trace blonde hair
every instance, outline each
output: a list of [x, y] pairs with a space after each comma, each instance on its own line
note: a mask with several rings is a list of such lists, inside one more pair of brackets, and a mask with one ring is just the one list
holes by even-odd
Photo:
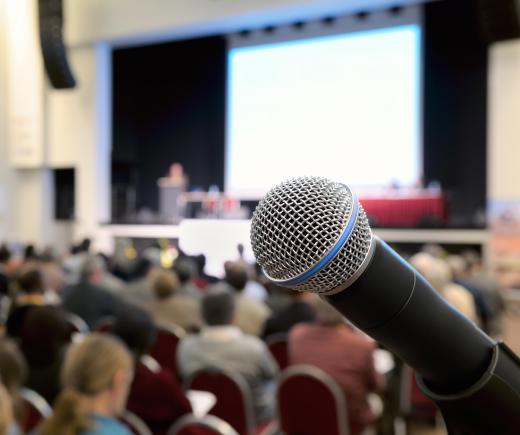
[[0, 435], [7, 435], [8, 431], [10, 427], [13, 422], [13, 413], [12, 408], [11, 399], [5, 387], [0, 383]]
[[62, 370], [62, 383], [64, 388], [56, 400], [54, 408], [54, 414], [44, 423], [39, 431], [39, 435], [75, 435], [79, 432], [89, 428], [91, 424], [86, 407], [86, 398], [94, 396], [110, 388], [116, 374], [120, 370], [131, 371], [132, 361], [130, 354], [123, 344], [118, 339], [106, 335], [92, 334], [80, 343], [72, 345], [67, 352]]
[[170, 296], [177, 290], [180, 285], [177, 275], [171, 272], [165, 272], [161, 271], [156, 274], [154, 278], [153, 285], [153, 290], [156, 297], [159, 300], [168, 298]]

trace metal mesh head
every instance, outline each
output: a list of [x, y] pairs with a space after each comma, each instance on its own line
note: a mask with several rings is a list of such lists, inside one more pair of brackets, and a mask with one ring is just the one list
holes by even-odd
[[[341, 236], [352, 215], [354, 198], [347, 186], [320, 177], [302, 177], [289, 180], [273, 188], [260, 202], [254, 213], [251, 226], [251, 240], [254, 253], [258, 262], [268, 276], [275, 281], [285, 281], [296, 277], [308, 271], [328, 254]], [[364, 210], [359, 206], [357, 218], [351, 234], [344, 245], [328, 264], [308, 279], [290, 287], [296, 290], [323, 293], [329, 292], [353, 278], [360, 269], [369, 252], [372, 236]]]

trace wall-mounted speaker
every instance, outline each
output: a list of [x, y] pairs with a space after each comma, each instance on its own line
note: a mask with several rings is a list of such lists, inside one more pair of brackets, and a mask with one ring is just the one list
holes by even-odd
[[39, 0], [39, 27], [40, 41], [45, 68], [48, 77], [53, 87], [57, 89], [66, 89], [75, 87], [76, 82], [67, 59], [66, 48], [63, 39], [63, 11], [62, 0]]
[[517, 0], [478, 0], [479, 18], [483, 35], [487, 43], [491, 43], [520, 37], [520, 2]]

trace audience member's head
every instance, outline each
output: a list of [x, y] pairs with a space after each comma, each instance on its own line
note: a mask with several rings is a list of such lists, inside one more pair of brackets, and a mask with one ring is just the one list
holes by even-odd
[[39, 367], [49, 365], [58, 358], [66, 345], [70, 342], [70, 328], [66, 319], [65, 312], [60, 307], [46, 305], [35, 307], [28, 312], [20, 332], [20, 347], [26, 357], [28, 362], [31, 367]]
[[136, 306], [126, 306], [120, 312], [112, 328], [112, 333], [117, 336], [125, 343], [136, 359], [138, 359], [149, 351], [156, 338], [157, 330], [152, 318], [147, 312]]
[[180, 284], [176, 274], [172, 273], [173, 272], [159, 271], [154, 277], [152, 284], [152, 288], [156, 298], [160, 300], [166, 299], [172, 296], [179, 287]]
[[11, 395], [15, 395], [19, 388], [22, 386], [26, 379], [27, 375], [27, 364], [21, 352], [13, 341], [6, 339], [2, 339], [0, 342], [0, 378], [3, 384]]
[[29, 268], [22, 271], [19, 276], [17, 281], [20, 291], [26, 294], [36, 294], [44, 292], [44, 284], [42, 274], [39, 269], [33, 268]]
[[135, 265], [133, 269], [132, 278], [134, 280], [138, 280], [146, 278], [152, 270], [153, 268], [153, 263], [147, 258], [142, 257], [138, 260]]
[[247, 270], [244, 264], [240, 262], [235, 262], [229, 261], [224, 264], [225, 272], [225, 279], [228, 284], [234, 289], [239, 292], [243, 290], [247, 283], [248, 279], [248, 275]]
[[30, 244], [25, 247], [23, 256], [25, 261], [27, 261], [36, 260], [38, 256], [35, 248], [34, 245]]
[[96, 255], [92, 255], [87, 257], [83, 263], [80, 274], [80, 282], [87, 282], [95, 284], [102, 282], [104, 275], [106, 271], [106, 265], [102, 258]]
[[319, 323], [328, 326], [337, 326], [335, 325], [345, 324], [345, 320], [343, 316], [335, 309], [330, 305], [320, 299], [317, 299], [315, 304], [316, 316]]
[[0, 264], [7, 264], [11, 258], [11, 253], [7, 246], [4, 244], [0, 246]]
[[44, 422], [39, 431], [39, 435], [70, 434], [76, 434], [92, 426], [92, 414], [99, 414], [109, 417], [113, 417], [124, 409], [133, 375], [133, 368], [132, 359], [126, 348], [118, 339], [106, 335], [92, 334], [79, 343], [72, 345], [67, 352], [62, 370], [62, 383], [64, 388], [56, 400], [53, 415]]
[[221, 287], [215, 286], [213, 289], [209, 290], [203, 298], [201, 304], [201, 309], [204, 322], [208, 326], [219, 326], [230, 325], [234, 320], [235, 302], [234, 295]]
[[181, 284], [184, 284], [188, 282], [197, 277], [198, 272], [196, 263], [193, 259], [187, 258], [183, 258], [175, 262], [174, 269], [178, 277]]
[[79, 245], [79, 252], [89, 253], [91, 246], [91, 239], [89, 238], [84, 238]]
[[454, 278], [457, 279], [462, 279], [467, 278], [470, 272], [470, 268], [468, 263], [465, 258], [459, 255], [451, 255], [446, 259], [449, 265]]
[[20, 421], [24, 412], [22, 402], [19, 395], [19, 391], [27, 379], [28, 371], [27, 364], [22, 354], [14, 342], [3, 338], [0, 342], [0, 378], [10, 397], [12, 405], [11, 409], [16, 419]]
[[13, 412], [11, 399], [9, 394], [4, 386], [0, 382], [0, 435], [8, 435], [13, 423]]

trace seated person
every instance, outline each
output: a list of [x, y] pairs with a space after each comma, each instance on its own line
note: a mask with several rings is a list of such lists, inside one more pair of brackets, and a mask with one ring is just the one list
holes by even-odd
[[45, 398], [49, 404], [53, 403], [61, 389], [60, 374], [64, 355], [71, 338], [70, 328], [62, 308], [54, 306], [42, 306], [34, 308], [29, 312], [21, 329], [19, 340], [21, 349], [28, 363], [29, 373], [25, 385]]
[[235, 323], [245, 334], [260, 336], [262, 333], [265, 321], [270, 316], [271, 312], [265, 303], [251, 298], [243, 294], [245, 288], [248, 281], [248, 275], [247, 270], [243, 263], [239, 262], [232, 262], [230, 261], [225, 263], [225, 281], [237, 294], [236, 300]]
[[145, 356], [153, 343], [156, 335], [156, 328], [149, 314], [137, 307], [130, 306], [122, 310], [115, 323], [112, 332], [124, 341], [132, 353], [134, 360], [135, 375], [131, 386], [127, 405], [127, 409], [142, 418], [154, 434], [166, 434], [170, 426], [181, 416], [191, 412], [191, 405], [177, 381], [169, 371], [161, 368], [158, 363], [149, 356]]
[[220, 289], [209, 291], [202, 299], [202, 315], [205, 326], [199, 335], [187, 336], [181, 340], [177, 353], [180, 372], [183, 379], [187, 379], [199, 370], [214, 368], [239, 374], [245, 379], [251, 389], [257, 425], [272, 419], [274, 412], [274, 381], [278, 371], [277, 365], [264, 343], [256, 337], [244, 334], [238, 327], [233, 325], [235, 305], [235, 299], [233, 293]]
[[0, 435], [8, 435], [15, 434], [19, 433], [18, 429], [15, 425], [13, 414], [13, 410], [10, 396], [5, 387], [0, 383]]
[[264, 326], [263, 336], [267, 337], [276, 333], [288, 333], [293, 326], [299, 323], [313, 322], [315, 319], [315, 313], [313, 308], [308, 301], [312, 296], [313, 294], [295, 291], [290, 291], [291, 299], [289, 304], [281, 308], [268, 318]]
[[133, 366], [131, 356], [124, 345], [117, 339], [106, 335], [92, 334], [79, 343], [73, 345], [68, 349], [65, 359], [62, 372], [63, 390], [55, 402], [53, 415], [43, 422], [37, 432], [40, 435], [72, 434], [76, 435], [130, 435], [129, 431], [115, 419], [124, 409], [133, 375]]
[[153, 291], [155, 295], [155, 299], [149, 306], [149, 310], [153, 317], [156, 323], [175, 324], [188, 331], [198, 331], [201, 325], [200, 312], [200, 305], [199, 301], [189, 296], [178, 294], [179, 282], [175, 274], [163, 271], [156, 274], [153, 280], [152, 285]]
[[86, 259], [81, 270], [80, 279], [79, 283], [65, 288], [63, 291], [63, 305], [66, 310], [80, 317], [86, 322], [90, 329], [93, 329], [98, 321], [104, 317], [116, 315], [123, 304], [119, 299], [100, 285], [104, 275], [104, 267], [97, 257], [91, 256]]
[[321, 300], [317, 300], [316, 306], [317, 322], [310, 324], [299, 324], [292, 329], [289, 335], [289, 359], [291, 364], [305, 364], [315, 366], [321, 369], [332, 377], [344, 391], [346, 397], [350, 428], [350, 434], [355, 435], [361, 434], [367, 426], [373, 423], [376, 417], [370, 407], [367, 399], [370, 392], [381, 390], [384, 384], [384, 378], [375, 371], [373, 356], [375, 348], [375, 342], [355, 331], [336, 310]]
[[6, 323], [6, 327], [8, 335], [14, 338], [18, 338], [22, 326], [28, 313], [33, 307], [45, 304], [43, 277], [39, 269], [31, 266], [27, 266], [22, 269], [16, 281], [16, 297]]

